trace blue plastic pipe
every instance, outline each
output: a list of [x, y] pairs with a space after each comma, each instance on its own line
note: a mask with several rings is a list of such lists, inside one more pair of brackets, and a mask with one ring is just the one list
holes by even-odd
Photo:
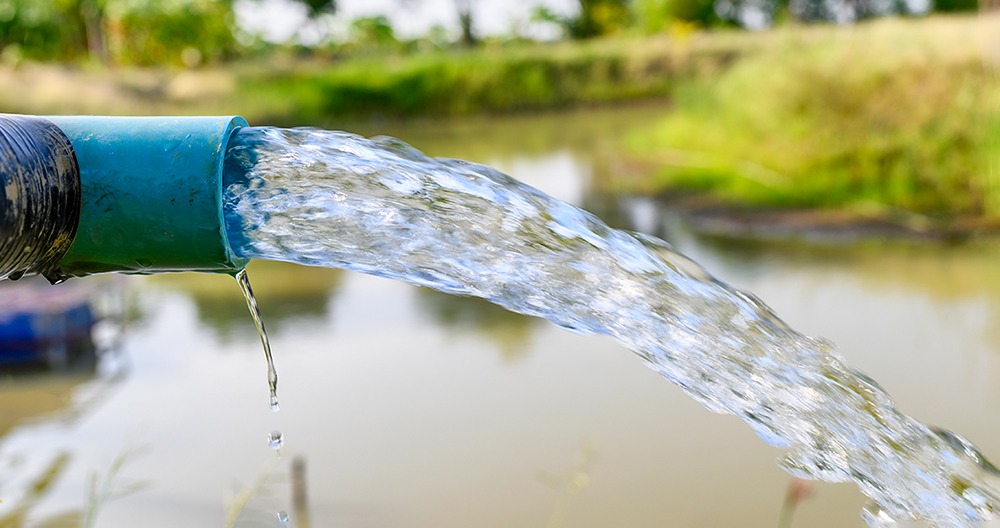
[[58, 116], [46, 118], [58, 126], [70, 140], [79, 166], [82, 204], [75, 241], [58, 263], [55, 280], [111, 271], [142, 274], [176, 271], [237, 272], [249, 262], [233, 254], [226, 235], [222, 203], [222, 169], [228, 142], [235, 130], [248, 125], [242, 117], [125, 117]]

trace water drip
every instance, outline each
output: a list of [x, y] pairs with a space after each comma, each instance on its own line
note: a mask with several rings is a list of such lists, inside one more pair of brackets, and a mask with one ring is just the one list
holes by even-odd
[[272, 411], [277, 412], [280, 408], [277, 393], [277, 388], [278, 378], [267, 333], [251, 286], [247, 272], [244, 268], [236, 274], [235, 277], [244, 296], [247, 306], [252, 317], [259, 335], [262, 345], [267, 365], [267, 377], [269, 392], [269, 406]]
[[268, 434], [268, 446], [277, 451], [280, 450], [284, 442], [282, 433], [276, 430], [272, 431]]

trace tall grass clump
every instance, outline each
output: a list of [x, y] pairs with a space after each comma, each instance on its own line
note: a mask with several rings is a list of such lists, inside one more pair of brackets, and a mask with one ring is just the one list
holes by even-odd
[[998, 129], [1000, 97], [992, 70], [983, 53], [981, 35], [1000, 30], [997, 18], [931, 18], [919, 20], [882, 20], [851, 27], [787, 27], [762, 36], [765, 42], [713, 81], [691, 81], [677, 91], [676, 112], [632, 139], [632, 148], [659, 167], [653, 185], [658, 189], [684, 189], [707, 193], [724, 201], [770, 207], [832, 207], [884, 213], [905, 212], [945, 219], [967, 216], [995, 216], [1000, 214], [1000, 189], [991, 181], [989, 157], [997, 154], [998, 142], [989, 131]]

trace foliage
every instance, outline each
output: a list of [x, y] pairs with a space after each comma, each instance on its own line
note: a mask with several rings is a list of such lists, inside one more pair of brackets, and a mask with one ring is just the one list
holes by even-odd
[[671, 0], [668, 5], [669, 9], [668, 12], [672, 19], [695, 23], [703, 27], [709, 27], [719, 25], [721, 21], [718, 16], [715, 9], [714, 4], [711, 0]]
[[716, 13], [714, 0], [633, 0], [632, 7], [634, 21], [643, 30], [650, 33], [658, 32], [665, 29], [672, 23], [680, 22], [691, 23], [704, 28], [716, 26], [722, 22]]
[[177, 64], [195, 65], [204, 59], [217, 60], [231, 57], [236, 54], [236, 42], [233, 35], [231, 7], [225, 2], [199, 1], [173, 2], [173, 4], [151, 3], [125, 11], [117, 20], [111, 21], [108, 39], [112, 57], [115, 62], [140, 65]]
[[971, 12], [979, 10], [979, 2], [976, 0], [934, 0], [934, 10], [940, 12]]
[[194, 52], [198, 58], [229, 58], [237, 51], [232, 29], [233, 19], [231, 1], [192, 0], [7, 0], [0, 3], [0, 46], [8, 56], [16, 52], [17, 58], [69, 61], [88, 59], [124, 64], [170, 64], [183, 62], [182, 55], [186, 49], [190, 58]]
[[336, 0], [299, 0], [307, 7], [309, 18], [316, 18], [324, 14], [334, 14], [337, 10], [337, 4]]
[[343, 48], [352, 51], [388, 51], [398, 49], [400, 44], [396, 38], [391, 24], [385, 16], [375, 16], [373, 17], [362, 17], [354, 20], [350, 27], [348, 44]]
[[561, 16], [544, 7], [537, 8], [535, 15], [536, 20], [554, 23], [560, 26], [569, 37], [575, 39], [586, 39], [614, 33], [626, 26], [629, 20], [629, 0], [579, 0], [579, 10], [577, 14], [572, 16]]
[[670, 21], [669, 6], [669, 0], [634, 0], [632, 4], [632, 12], [635, 24], [642, 30], [647, 33], [656, 33], [665, 29]]
[[75, 60], [87, 54], [86, 30], [81, 15], [81, 0], [57, 0], [49, 1], [27, 0], [7, 0], [0, 3], [0, 48], [6, 49], [5, 54], [15, 53], [21, 57], [35, 59]]
[[660, 189], [695, 189], [725, 200], [774, 206], [883, 208], [935, 216], [998, 214], [995, 195], [1000, 189], [989, 184], [986, 158], [991, 147], [988, 128], [997, 125], [1000, 95], [982, 62], [975, 36], [966, 20], [940, 19], [925, 21], [884, 21], [845, 33], [817, 27], [792, 30], [773, 35], [774, 45], [749, 55], [711, 83], [690, 82], [679, 92], [675, 115], [633, 139], [633, 148], [661, 167], [658, 182]]

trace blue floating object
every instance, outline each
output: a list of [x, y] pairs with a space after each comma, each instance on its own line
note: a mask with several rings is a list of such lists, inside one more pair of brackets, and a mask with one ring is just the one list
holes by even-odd
[[0, 367], [5, 367], [37, 364], [57, 368], [65, 366], [93, 346], [91, 331], [97, 319], [85, 291], [71, 288], [54, 288], [37, 283], [6, 283], [0, 293], [3, 302], [0, 308]]

